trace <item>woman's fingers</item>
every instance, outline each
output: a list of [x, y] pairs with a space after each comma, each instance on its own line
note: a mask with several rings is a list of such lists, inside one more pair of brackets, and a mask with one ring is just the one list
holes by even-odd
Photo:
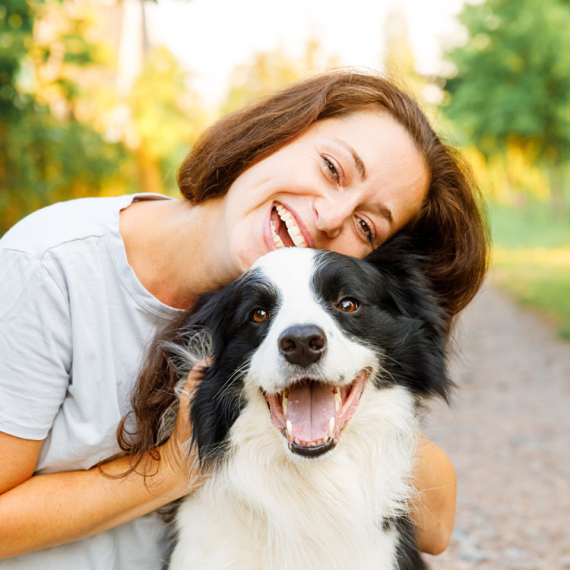
[[205, 370], [210, 365], [211, 359], [203, 359], [195, 364], [188, 376], [187, 380], [180, 394], [179, 405], [179, 411], [178, 411], [175, 431], [179, 437], [179, 440], [186, 441], [191, 438], [192, 434], [190, 419], [190, 406], [196, 390]]
[[179, 396], [179, 407], [174, 430], [168, 440], [162, 447], [162, 455], [175, 479], [183, 483], [189, 491], [199, 483], [196, 473], [192, 474], [192, 461], [193, 453], [190, 448], [192, 437], [192, 427], [190, 415], [192, 400], [206, 368], [212, 363], [208, 358], [200, 361], [193, 367]]
[[192, 399], [195, 391], [202, 377], [205, 370], [209, 365], [210, 359], [203, 359], [196, 363], [188, 375], [186, 383], [180, 394], [180, 406], [184, 405], [188, 406]]

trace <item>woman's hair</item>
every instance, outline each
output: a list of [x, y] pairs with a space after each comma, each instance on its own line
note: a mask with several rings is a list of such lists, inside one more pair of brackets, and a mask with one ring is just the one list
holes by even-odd
[[348, 114], [359, 110], [372, 109], [387, 113], [406, 129], [424, 158], [430, 177], [428, 194], [419, 213], [402, 231], [409, 233], [416, 247], [425, 257], [425, 270], [451, 320], [473, 297], [482, 283], [487, 268], [488, 232], [479, 193], [469, 168], [458, 152], [441, 142], [416, 102], [392, 83], [378, 75], [342, 70], [316, 76], [294, 84], [224, 117], [205, 132], [183, 162], [178, 173], [178, 183], [183, 196], [195, 204], [225, 194], [237, 177], [250, 167], [281, 148], [309, 129], [316, 121]]

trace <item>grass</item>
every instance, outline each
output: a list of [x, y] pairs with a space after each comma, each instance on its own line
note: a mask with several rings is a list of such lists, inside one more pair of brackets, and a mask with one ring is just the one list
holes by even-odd
[[490, 205], [488, 213], [492, 231], [493, 241], [498, 247], [510, 249], [521, 248], [549, 248], [570, 247], [570, 209], [565, 216], [556, 216], [549, 204], [532, 200], [523, 210], [504, 206]]
[[494, 243], [493, 272], [494, 281], [523, 305], [537, 309], [554, 318], [558, 325], [558, 333], [563, 339], [570, 340], [570, 219], [554, 216], [547, 204], [532, 204], [524, 210], [492, 206], [489, 212]]
[[513, 250], [495, 249], [493, 264], [493, 273], [494, 281], [502, 288], [518, 300], [522, 305], [535, 308], [554, 318], [558, 325], [558, 333], [560, 337], [570, 341], [570, 249], [542, 250], [534, 248]]

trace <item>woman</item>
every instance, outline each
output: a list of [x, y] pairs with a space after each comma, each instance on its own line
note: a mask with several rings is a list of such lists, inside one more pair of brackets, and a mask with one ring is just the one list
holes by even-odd
[[[164, 530], [156, 515], [142, 516], [194, 489], [200, 482], [189, 477], [184, 444], [192, 433], [185, 419], [188, 409], [183, 400], [174, 435], [145, 459], [146, 479], [136, 471], [123, 478], [105, 477], [93, 465], [117, 452], [115, 431], [121, 417], [129, 411], [129, 394], [146, 341], [202, 292], [223, 286], [244, 272], [258, 257], [282, 244], [315, 247], [363, 257], [398, 231], [408, 232], [425, 255], [425, 269], [452, 320], [476, 293], [486, 270], [486, 233], [472, 183], [456, 156], [438, 140], [415, 102], [380, 77], [346, 71], [327, 74], [298, 83], [225, 118], [209, 129], [186, 158], [179, 172], [179, 185], [185, 200], [177, 201], [148, 196], [80, 200], [53, 206], [28, 217], [2, 238], [0, 263], [9, 270], [0, 285], [0, 297], [7, 301], [0, 313], [0, 382], [4, 396], [0, 404], [0, 538], [0, 568], [160, 568]], [[427, 440], [419, 451], [416, 482], [419, 493], [414, 507], [420, 549], [436, 554], [446, 547], [453, 525], [455, 490], [454, 470], [445, 454]], [[292, 231], [271, 229], [278, 205], [294, 222]], [[106, 464], [107, 476], [129, 471], [130, 457], [122, 457]], [[189, 394], [201, 375], [198, 370], [191, 372], [185, 392]]]

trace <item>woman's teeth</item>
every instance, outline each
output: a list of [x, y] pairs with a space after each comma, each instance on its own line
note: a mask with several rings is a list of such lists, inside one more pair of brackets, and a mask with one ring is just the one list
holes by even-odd
[[275, 226], [273, 222], [270, 222], [272, 237], [274, 243], [277, 249], [281, 248], [285, 248], [285, 246], [283, 242], [279, 236], [276, 232]]
[[[296, 247], [303, 248], [307, 248], [308, 244], [294, 218], [289, 211], [279, 204], [276, 204], [276, 210], [280, 218], [285, 224], [288, 233]], [[272, 238], [277, 249], [286, 247], [277, 232], [274, 224], [272, 221], [270, 225], [271, 226]]]

